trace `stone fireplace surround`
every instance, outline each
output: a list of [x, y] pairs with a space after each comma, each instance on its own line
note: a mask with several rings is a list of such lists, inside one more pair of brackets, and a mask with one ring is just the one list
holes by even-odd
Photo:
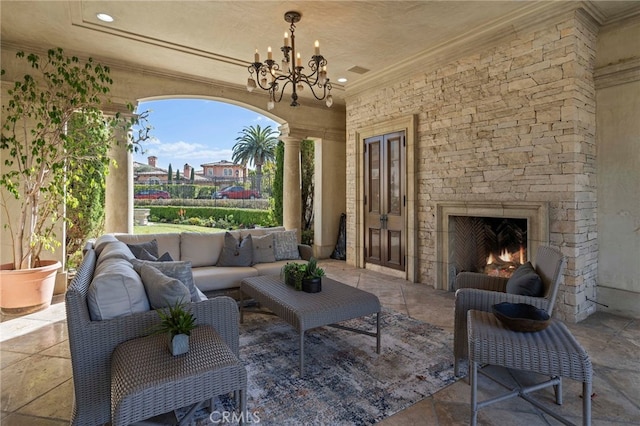
[[535, 253], [539, 245], [549, 245], [549, 207], [547, 202], [520, 202], [516, 201], [504, 202], [499, 201], [467, 202], [439, 202], [436, 207], [437, 263], [436, 287], [441, 289], [452, 291], [456, 273], [452, 252], [453, 235], [450, 224], [452, 217], [460, 216], [477, 217], [512, 218], [527, 219], [527, 247], [528, 259], [535, 261]]

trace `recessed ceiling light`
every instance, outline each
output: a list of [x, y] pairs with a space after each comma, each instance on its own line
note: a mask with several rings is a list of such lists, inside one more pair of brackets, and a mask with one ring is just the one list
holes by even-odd
[[99, 13], [96, 15], [98, 19], [104, 22], [113, 22], [114, 20], [114, 19], [111, 15], [104, 13]]
[[348, 81], [347, 78], [341, 77], [337, 79], [337, 82], [344, 83]]

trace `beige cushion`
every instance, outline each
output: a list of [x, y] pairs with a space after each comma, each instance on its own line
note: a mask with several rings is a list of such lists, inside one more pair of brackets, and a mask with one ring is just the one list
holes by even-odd
[[152, 239], [157, 239], [158, 253], [162, 254], [168, 251], [172, 258], [176, 260], [181, 260], [180, 245], [180, 233], [167, 233], [165, 234], [150, 234], [146, 235], [142, 234], [141, 235], [125, 234], [113, 234], [117, 239], [127, 244], [137, 244], [154, 240]]
[[114, 257], [106, 260], [96, 266], [94, 276], [87, 293], [88, 306], [91, 319], [95, 321], [106, 320], [135, 313], [148, 311], [150, 307], [141, 277], [134, 270], [129, 261]]
[[191, 300], [191, 295], [188, 288], [179, 280], [168, 276], [164, 274], [154, 267], [149, 264], [143, 264], [140, 268], [140, 274], [151, 308], [156, 309], [173, 306], [180, 304], [189, 303]]
[[265, 233], [268, 233], [281, 232], [286, 230], [284, 226], [276, 226], [278, 227], [262, 228], [263, 230], [264, 228]]
[[268, 234], [261, 236], [252, 236], [253, 251], [252, 262], [253, 265], [260, 263], [270, 263], [276, 261], [275, 257], [274, 248], [274, 234]]
[[[221, 290], [239, 287], [241, 281], [246, 278], [258, 276], [258, 272], [255, 267], [224, 267], [213, 266], [209, 267], [193, 268], [193, 276], [196, 287], [203, 291]], [[265, 265], [272, 265], [270, 264], [262, 264]]]
[[248, 235], [257, 236], [261, 236], [266, 234], [267, 233], [265, 229], [266, 228], [256, 228], [252, 229], [241, 229], [240, 232], [240, 238], [244, 238]]
[[212, 266], [216, 264], [219, 258], [220, 253], [224, 244], [224, 232], [208, 233], [196, 233], [186, 232], [181, 234], [181, 239], [180, 248], [182, 256], [180, 260], [191, 262], [193, 267]]

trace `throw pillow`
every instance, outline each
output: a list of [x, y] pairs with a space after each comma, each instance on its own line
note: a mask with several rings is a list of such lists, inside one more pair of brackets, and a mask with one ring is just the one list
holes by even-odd
[[506, 292], [512, 294], [524, 295], [526, 296], [541, 297], [543, 292], [543, 287], [541, 279], [535, 270], [531, 262], [527, 262], [516, 269], [512, 276], [509, 279], [506, 286]]
[[225, 234], [225, 241], [216, 266], [225, 267], [251, 266], [252, 262], [253, 246], [252, 241], [252, 237], [250, 234], [239, 242], [231, 233], [227, 232]]
[[274, 249], [274, 238], [273, 234], [266, 234], [268, 235], [259, 236], [251, 235], [253, 247], [252, 264], [265, 263], [271, 263], [276, 261]]
[[173, 259], [170, 254], [169, 252], [166, 252], [157, 259], [155, 260], [158, 262], [162, 262], [173, 261]]
[[285, 260], [300, 259], [297, 238], [296, 230], [288, 230], [290, 231], [275, 232], [272, 234], [274, 237], [274, 254], [276, 260]]
[[[126, 244], [137, 259], [146, 260], [155, 260], [159, 257], [157, 240], [154, 238], [153, 240], [146, 242], [135, 244]], [[154, 258], [150, 258], [149, 255], [153, 257]]]
[[156, 309], [172, 306], [179, 304], [187, 303], [191, 301], [191, 296], [188, 288], [180, 281], [174, 278], [169, 277], [161, 272], [155, 267], [148, 264], [143, 264], [140, 268], [140, 274], [151, 308]]
[[191, 296], [191, 301], [198, 302], [200, 299], [196, 289], [193, 278], [191, 262], [177, 261], [154, 262], [136, 259], [132, 259], [131, 262], [136, 272], [140, 273], [140, 269], [143, 264], [147, 264], [154, 267], [164, 274], [181, 282], [188, 288]]

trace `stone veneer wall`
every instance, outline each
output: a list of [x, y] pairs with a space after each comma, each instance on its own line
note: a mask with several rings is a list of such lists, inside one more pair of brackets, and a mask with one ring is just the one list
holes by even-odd
[[[356, 177], [356, 130], [377, 122], [414, 114], [418, 117], [416, 172], [418, 231], [419, 282], [436, 286], [436, 206], [439, 201], [529, 201], [548, 202], [550, 207], [550, 245], [560, 248], [568, 260], [563, 284], [559, 293], [556, 314], [567, 321], [580, 321], [595, 311], [595, 305], [586, 299], [595, 300], [597, 270], [595, 126], [595, 91], [593, 78], [597, 25], [579, 10], [545, 23], [543, 28], [531, 28], [528, 32], [510, 36], [484, 50], [448, 63], [442, 63], [423, 73], [350, 96], [347, 100], [347, 182], [354, 182]], [[355, 259], [356, 212], [356, 185], [347, 185], [347, 259]]]

